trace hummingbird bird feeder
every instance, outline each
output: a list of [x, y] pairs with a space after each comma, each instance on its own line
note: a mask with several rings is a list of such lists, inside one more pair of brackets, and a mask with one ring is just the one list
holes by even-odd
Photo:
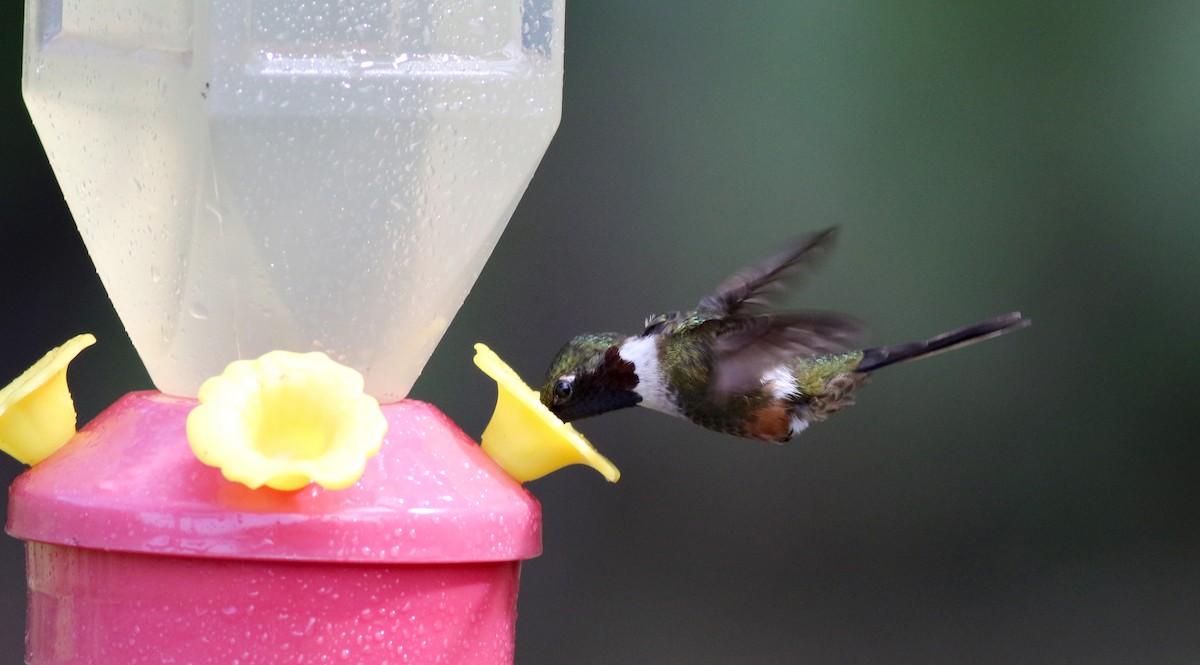
[[[589, 463], [615, 481], [616, 470], [571, 429], [520, 397], [527, 388], [492, 354], [479, 364], [497, 379], [502, 401], [482, 448], [432, 405], [405, 398], [481, 270], [558, 127], [562, 96], [563, 0], [432, 0], [311, 3], [304, 0], [27, 0], [22, 90], [33, 120], [99, 275], [157, 390], [129, 393], [77, 432], [65, 384], [66, 362], [91, 340], [72, 341], [0, 394], [1, 446], [33, 466], [11, 486], [8, 532], [26, 542], [29, 593], [26, 664], [90, 663], [512, 663], [519, 562], [541, 553], [541, 507], [520, 483], [565, 464]], [[525, 447], [530, 437], [555, 450], [544, 456]]]

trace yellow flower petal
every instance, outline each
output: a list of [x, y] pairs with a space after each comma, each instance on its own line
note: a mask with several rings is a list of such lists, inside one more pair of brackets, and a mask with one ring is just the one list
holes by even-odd
[[507, 472], [521, 483], [536, 479], [568, 465], [585, 464], [597, 470], [611, 482], [617, 482], [621, 472], [604, 457], [571, 425], [562, 421], [541, 403], [537, 392], [524, 383], [517, 374], [484, 344], [476, 344], [474, 362], [486, 374], [498, 383], [498, 398], [493, 416], [481, 438], [481, 447]]
[[367, 460], [379, 451], [388, 426], [376, 400], [363, 392], [363, 378], [359, 372], [339, 364], [319, 352], [301, 354], [275, 350], [255, 360], [233, 361], [221, 375], [209, 379], [201, 386], [198, 397], [201, 404], [188, 413], [187, 434], [192, 451], [202, 463], [220, 468], [226, 478], [254, 489], [264, 485], [279, 490], [297, 490], [314, 481], [328, 489], [342, 489], [353, 485], [362, 475]]
[[75, 434], [77, 415], [66, 381], [67, 365], [84, 349], [96, 342], [92, 334], [81, 334], [49, 352], [20, 376], [0, 391], [0, 449], [21, 462], [32, 465], [40, 462], [58, 450]]

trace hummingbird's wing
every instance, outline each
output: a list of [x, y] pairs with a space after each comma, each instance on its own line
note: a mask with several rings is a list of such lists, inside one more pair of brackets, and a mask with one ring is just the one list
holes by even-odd
[[673, 328], [688, 327], [689, 324], [694, 325], [704, 322], [702, 318], [696, 316], [694, 321], [689, 321], [693, 316], [693, 314], [676, 311], [652, 315], [646, 318], [643, 331], [640, 335], [644, 336], [659, 333], [669, 328]]
[[745, 307], [768, 305], [767, 294], [783, 289], [783, 280], [798, 277], [810, 271], [817, 261], [829, 252], [837, 235], [837, 226], [795, 239], [789, 248], [764, 260], [760, 263], [737, 272], [716, 288], [714, 292], [703, 297], [698, 304], [698, 311], [708, 317], [720, 318], [736, 314]]
[[710, 390], [717, 400], [758, 388], [766, 371], [799, 357], [839, 353], [858, 347], [866, 337], [866, 327], [856, 319], [840, 313], [804, 311], [743, 315], [709, 320], [697, 326], [696, 333], [702, 335], [713, 334], [712, 353], [713, 376]]

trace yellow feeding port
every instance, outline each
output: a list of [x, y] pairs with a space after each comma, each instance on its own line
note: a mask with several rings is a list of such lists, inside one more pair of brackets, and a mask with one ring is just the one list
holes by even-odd
[[595, 469], [611, 482], [616, 482], [620, 476], [619, 470], [603, 456], [571, 425], [562, 421], [541, 403], [537, 392], [528, 386], [515, 372], [484, 344], [475, 344], [475, 364], [498, 384], [498, 397], [494, 413], [481, 438], [481, 448], [509, 474], [522, 483], [539, 478], [568, 465], [583, 464]]
[[95, 337], [90, 334], [81, 334], [52, 350], [20, 376], [0, 391], [0, 449], [25, 464], [37, 464], [58, 450], [75, 434], [77, 414], [66, 381], [66, 371], [69, 364], [83, 349], [95, 343]]
[[321, 352], [301, 353], [273, 351], [256, 359], [231, 362], [223, 373], [204, 382], [199, 392], [199, 403], [187, 417], [187, 436], [192, 450], [202, 463], [220, 468], [226, 478], [254, 489], [264, 485], [279, 490], [296, 490], [314, 482], [328, 489], [342, 489], [355, 484], [365, 470], [366, 461], [379, 451], [388, 425], [375, 398], [363, 393], [364, 379], [358, 371], [336, 363]]

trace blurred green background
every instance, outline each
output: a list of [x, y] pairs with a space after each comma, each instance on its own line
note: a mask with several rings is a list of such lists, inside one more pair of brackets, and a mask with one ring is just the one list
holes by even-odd
[[[724, 437], [648, 411], [630, 409], [578, 425], [625, 473], [615, 487], [580, 466], [530, 484], [545, 509], [545, 554], [523, 567], [517, 654], [519, 663], [1183, 663], [1200, 661], [1200, 456], [1197, 445], [1200, 252], [1200, 2], [709, 2], [609, 0], [568, 5], [566, 83], [562, 127], [491, 260], [414, 391], [478, 436], [493, 406], [494, 387], [470, 362], [472, 342], [486, 341], [528, 378], [537, 379], [563, 340], [583, 330], [636, 330], [645, 314], [688, 306], [730, 272], [772, 251], [787, 237], [836, 223], [844, 227], [838, 251], [792, 305], [842, 309], [868, 321], [878, 343], [906, 341], [1017, 308], [1036, 320], [1032, 329], [964, 351], [881, 373], [853, 408], [781, 448]], [[91, 330], [102, 341], [73, 364], [72, 381], [83, 423], [124, 392], [151, 386], [87, 258], [20, 99], [21, 7], [0, 5], [0, 111], [7, 148], [0, 162], [0, 384], [74, 333]], [[6, 537], [0, 543], [1, 661], [15, 663], [22, 651], [23, 546]], [[1, 469], [6, 486], [22, 469], [6, 457]]]

